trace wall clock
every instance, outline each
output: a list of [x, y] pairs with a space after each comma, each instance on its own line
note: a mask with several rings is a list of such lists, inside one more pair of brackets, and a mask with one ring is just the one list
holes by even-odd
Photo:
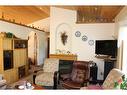
[[81, 36], [81, 32], [80, 31], [76, 31], [75, 34], [76, 37], [80, 37]]
[[82, 40], [85, 41], [87, 41], [88, 38], [85, 34], [83, 37], [82, 35]]
[[88, 43], [90, 46], [94, 45], [94, 40], [89, 40]]

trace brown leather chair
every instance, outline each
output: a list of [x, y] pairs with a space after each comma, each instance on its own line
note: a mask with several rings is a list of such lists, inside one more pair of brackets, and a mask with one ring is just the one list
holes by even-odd
[[89, 62], [85, 61], [75, 61], [73, 64], [72, 72], [73, 73], [60, 76], [63, 78], [62, 86], [66, 89], [79, 89], [83, 86], [84, 86], [85, 83], [87, 86], [88, 81], [89, 83], [90, 69]]

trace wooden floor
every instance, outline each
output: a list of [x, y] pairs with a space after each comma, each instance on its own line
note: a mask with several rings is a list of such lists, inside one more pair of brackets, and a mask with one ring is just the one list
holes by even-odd
[[21, 83], [23, 81], [27, 81], [31, 83], [32, 85], [33, 83], [33, 74], [31, 74], [27, 76], [14, 83], [10, 84], [7, 84], [7, 89], [14, 89], [16, 85]]

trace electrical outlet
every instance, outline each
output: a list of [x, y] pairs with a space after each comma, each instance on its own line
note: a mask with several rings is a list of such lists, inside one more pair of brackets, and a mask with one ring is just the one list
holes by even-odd
[[100, 75], [103, 75], [103, 72], [100, 72]]

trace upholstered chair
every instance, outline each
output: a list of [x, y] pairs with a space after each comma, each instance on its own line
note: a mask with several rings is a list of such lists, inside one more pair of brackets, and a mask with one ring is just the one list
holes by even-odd
[[47, 87], [51, 87], [55, 89], [57, 85], [57, 80], [58, 82], [57, 77], [58, 79], [57, 75], [58, 77], [57, 73], [58, 75], [59, 63], [59, 59], [52, 58], [49, 58], [45, 59], [43, 67], [43, 71], [41, 71], [37, 72], [37, 74], [35, 80], [35, 84], [38, 85], [39, 85]]
[[68, 78], [65, 74], [66, 78], [65, 76], [62, 83], [62, 86], [66, 89], [80, 89], [83, 85], [84, 87], [84, 83], [86, 86], [89, 81], [90, 71], [90, 69], [89, 62], [85, 61], [75, 61], [73, 64], [73, 66], [71, 74], [68, 74]]
[[121, 79], [124, 74], [123, 72], [122, 74], [122, 71], [118, 69], [115, 68], [111, 70], [106, 78], [104, 82], [101, 86], [99, 85], [90, 85], [87, 87], [83, 87], [80, 89], [114, 89], [114, 82], [119, 80], [120, 79]]

